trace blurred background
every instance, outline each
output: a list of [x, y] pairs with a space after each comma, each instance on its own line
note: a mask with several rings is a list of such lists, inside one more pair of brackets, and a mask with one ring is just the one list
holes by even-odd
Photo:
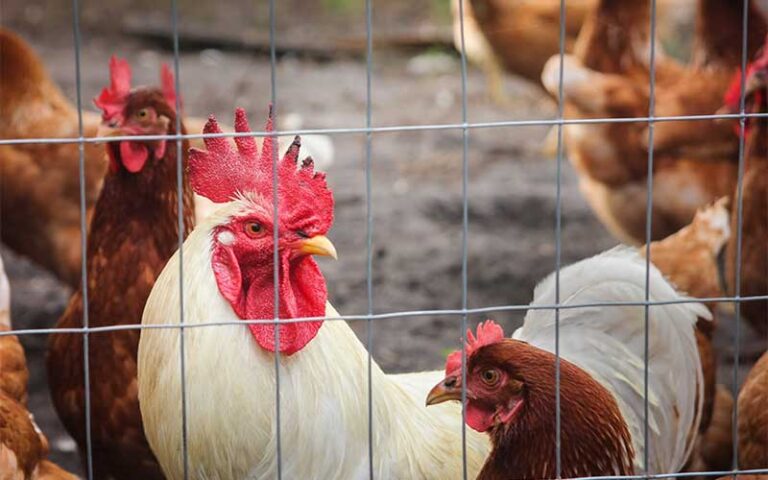
[[[462, 291], [462, 130], [456, 129], [374, 133], [372, 142], [373, 274], [373, 312], [383, 312], [461, 308]], [[469, 131], [469, 187], [468, 307], [488, 307], [529, 303], [534, 285], [555, 268], [556, 158], [546, 150], [547, 126], [475, 128]], [[276, 90], [279, 129], [365, 127], [366, 109], [365, 5], [363, 0], [279, 0], [276, 4]], [[372, 119], [374, 126], [453, 124], [462, 122], [461, 60], [455, 48], [451, 0], [388, 0], [373, 2]], [[236, 106], [249, 111], [253, 128], [260, 129], [271, 95], [269, 45], [269, 6], [266, 0], [178, 0], [181, 92], [186, 115], [204, 117], [212, 113], [229, 124]], [[96, 112], [90, 100], [109, 82], [108, 59], [114, 54], [128, 59], [133, 67], [134, 85], [158, 83], [161, 63], [172, 62], [171, 3], [148, 0], [83, 0], [80, 7], [82, 108]], [[316, 161], [326, 171], [336, 198], [335, 223], [330, 235], [340, 254], [337, 262], [321, 261], [331, 300], [342, 314], [365, 314], [368, 310], [366, 286], [365, 134], [340, 134], [321, 139]], [[53, 78], [72, 102], [77, 97], [71, 2], [59, 0], [0, 0], [0, 25], [21, 34], [41, 56]], [[373, 355], [387, 372], [441, 367], [446, 353], [460, 345], [460, 316], [415, 316], [373, 321]], [[492, 90], [484, 69], [470, 62], [467, 87], [469, 122], [553, 119], [558, 108], [537, 81], [506, 73]], [[53, 276], [5, 248], [2, 253], [13, 288], [14, 328], [46, 328], [54, 326], [72, 291]], [[565, 158], [562, 165], [562, 263], [566, 264], [591, 256], [617, 243], [592, 213], [579, 191], [576, 174]], [[23, 336], [31, 371], [31, 410], [51, 441], [54, 461], [73, 471], [80, 469], [74, 444], [60, 426], [50, 405], [44, 373], [45, 335]], [[676, 0], [658, 25], [666, 51], [682, 59], [688, 52], [693, 22], [694, 1]], [[522, 320], [522, 312], [489, 313], [509, 331]], [[720, 368], [721, 382], [730, 385], [731, 369]], [[365, 321], [352, 324], [365, 340]], [[732, 348], [729, 337], [723, 335], [721, 352]], [[524, 52], [529, 44], [514, 46]]]

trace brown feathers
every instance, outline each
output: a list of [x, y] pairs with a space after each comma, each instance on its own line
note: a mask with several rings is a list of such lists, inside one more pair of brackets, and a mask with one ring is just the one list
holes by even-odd
[[[481, 348], [469, 361], [469, 372], [485, 364], [504, 365], [525, 384], [523, 409], [510, 423], [497, 426], [491, 432], [494, 447], [478, 479], [515, 479], [556, 478], [555, 445], [555, 355], [519, 341], [509, 339]], [[561, 404], [562, 478], [602, 475], [630, 475], [634, 473], [633, 460], [634, 456], [630, 434], [614, 397], [585, 371], [565, 360], [561, 360]]]
[[[98, 326], [139, 324], [145, 303], [157, 276], [178, 246], [177, 187], [177, 157], [176, 142], [168, 141], [162, 158], [151, 157], [141, 172], [133, 174], [123, 168], [109, 173], [95, 208], [88, 240], [88, 267], [89, 326]], [[158, 479], [163, 477], [145, 439], [137, 399], [136, 360], [139, 330], [114, 331], [89, 335], [89, 352], [94, 475], [100, 479], [110, 474], [119, 479]], [[82, 335], [61, 333], [50, 336], [48, 360], [49, 383], [56, 408], [63, 422], [84, 453], [85, 441], [85, 420]], [[175, 115], [158, 90], [142, 90], [135, 92], [126, 104], [133, 109], [151, 107], [168, 118], [168, 134], [175, 134]], [[57, 326], [63, 328], [81, 328], [84, 311], [83, 295], [81, 289], [75, 293]], [[183, 196], [184, 237], [192, 226], [192, 192], [185, 180]], [[185, 141], [182, 147], [185, 153], [187, 146]]]

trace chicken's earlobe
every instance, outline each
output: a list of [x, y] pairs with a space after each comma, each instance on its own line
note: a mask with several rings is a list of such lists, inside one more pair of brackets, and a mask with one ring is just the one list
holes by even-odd
[[242, 294], [242, 276], [240, 268], [236, 258], [230, 246], [226, 246], [219, 244], [213, 245], [212, 260], [212, 267], [220, 293], [233, 307], [238, 304]]

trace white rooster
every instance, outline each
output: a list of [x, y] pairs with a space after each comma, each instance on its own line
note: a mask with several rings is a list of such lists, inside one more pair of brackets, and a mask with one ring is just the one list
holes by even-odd
[[[274, 317], [272, 165], [273, 141], [266, 140], [260, 156], [253, 138], [237, 138], [234, 152], [226, 139], [206, 139], [207, 152], [193, 151], [190, 160], [190, 180], [196, 192], [224, 206], [200, 223], [183, 246], [185, 324], [270, 318]], [[277, 470], [276, 389], [274, 326], [267, 324], [192, 327], [185, 330], [189, 474], [197, 479], [275, 478]], [[369, 478], [368, 429], [367, 351], [344, 320], [280, 324], [280, 424], [283, 478], [320, 479], [345, 479]], [[422, 396], [443, 374], [439, 371], [387, 376], [375, 363], [372, 368], [373, 400], [373, 471], [376, 478], [462, 478], [461, 414], [459, 405], [445, 405], [434, 411], [426, 409]], [[279, 196], [280, 318], [339, 317], [327, 301], [326, 284], [311, 254], [336, 256], [333, 246], [324, 235], [332, 227], [333, 199], [323, 174], [316, 173], [309, 158], [297, 168], [298, 138], [279, 165]], [[147, 437], [168, 479], [183, 479], [181, 388], [179, 331], [174, 328], [152, 328], [143, 330], [139, 346], [138, 375], [140, 405]], [[179, 324], [179, 253], [168, 262], [147, 301], [142, 322], [146, 326], [171, 326]], [[475, 476], [490, 448], [485, 436], [469, 431], [467, 436], [468, 472]], [[243, 110], [236, 111], [235, 131], [250, 131]], [[206, 125], [205, 132], [220, 131], [214, 119]]]

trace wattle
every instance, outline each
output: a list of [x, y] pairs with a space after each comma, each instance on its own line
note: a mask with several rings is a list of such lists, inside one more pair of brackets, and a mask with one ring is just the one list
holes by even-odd
[[120, 155], [123, 165], [129, 172], [134, 173], [140, 172], [144, 166], [149, 156], [148, 148], [143, 144], [136, 142], [124, 141], [120, 143]]
[[[274, 319], [274, 286], [271, 269], [253, 272], [254, 277], [250, 279], [244, 278], [236, 260], [229, 249], [219, 247], [213, 254], [213, 267], [220, 293], [227, 299], [235, 312], [242, 319]], [[310, 257], [304, 257], [295, 262], [283, 259], [280, 274], [279, 297], [280, 302], [279, 319], [292, 319], [314, 317], [324, 317], [327, 297], [327, 289], [325, 281], [315, 261]], [[277, 347], [275, 325], [265, 323], [247, 325], [256, 343], [266, 351], [273, 352], [277, 350], [282, 354], [291, 355], [303, 349], [317, 334], [322, 325], [322, 320], [279, 323], [279, 350]]]
[[483, 408], [470, 401], [466, 403], [465, 414], [466, 424], [478, 432], [485, 432], [491, 429], [494, 425], [493, 416], [494, 412]]
[[[291, 355], [303, 349], [318, 333], [322, 325], [322, 321], [315, 321], [311, 322], [305, 322], [279, 325], [280, 341], [279, 353], [287, 355]], [[260, 347], [270, 352], [276, 352], [276, 338], [274, 326], [265, 324], [250, 324], [249, 328], [255, 340]]]

